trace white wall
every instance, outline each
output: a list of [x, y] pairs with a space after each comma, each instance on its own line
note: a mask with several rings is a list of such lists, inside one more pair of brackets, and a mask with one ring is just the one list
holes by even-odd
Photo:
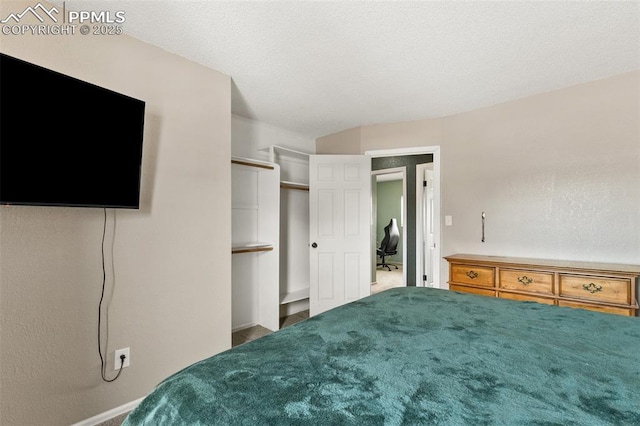
[[[127, 36], [96, 37], [78, 36], [0, 36], [0, 51], [146, 101], [141, 204], [140, 210], [108, 210], [107, 237], [107, 288], [104, 307], [108, 307], [108, 337], [103, 346], [109, 361], [108, 376], [113, 377], [113, 350], [125, 347], [131, 348], [131, 364], [114, 383], [102, 382], [97, 347], [97, 311], [102, 285], [101, 244], [104, 210], [91, 208], [7, 206], [0, 209], [0, 425], [70, 425], [145, 396], [160, 380], [192, 363], [231, 347], [230, 175], [230, 78]], [[23, 10], [34, 2], [1, 2], [0, 17]], [[55, 99], [43, 99], [34, 93], [34, 102], [47, 102], [55, 109]], [[73, 116], [62, 125], [73, 131]]]
[[265, 159], [265, 155], [257, 150], [273, 145], [281, 146], [304, 152], [315, 152], [315, 140], [299, 134], [274, 126], [254, 120], [239, 116], [234, 114], [232, 117], [232, 155], [235, 156], [263, 160]]

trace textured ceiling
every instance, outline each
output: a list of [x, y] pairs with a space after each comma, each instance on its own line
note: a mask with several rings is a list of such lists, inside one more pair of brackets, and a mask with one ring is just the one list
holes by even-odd
[[361, 125], [440, 117], [630, 71], [640, 69], [640, 1], [603, 1], [510, 2], [470, 1], [266, 1], [256, 2], [174, 1], [66, 1], [68, 9], [126, 11], [124, 31], [130, 35], [229, 75], [234, 83], [232, 106], [234, 113], [285, 128], [313, 138]]

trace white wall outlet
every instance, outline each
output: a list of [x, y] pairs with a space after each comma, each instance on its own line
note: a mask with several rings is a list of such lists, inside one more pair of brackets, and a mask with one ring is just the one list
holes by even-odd
[[121, 355], [125, 355], [124, 363], [122, 364], [122, 368], [128, 367], [130, 364], [130, 348], [125, 348], [114, 351], [114, 370], [120, 370], [121, 366]]
[[450, 215], [446, 215], [445, 218], [445, 226], [452, 226], [452, 216]]

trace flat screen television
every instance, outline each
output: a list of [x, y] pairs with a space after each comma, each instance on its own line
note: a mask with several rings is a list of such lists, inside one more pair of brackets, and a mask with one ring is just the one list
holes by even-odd
[[145, 105], [144, 101], [68, 76], [5, 54], [0, 54], [0, 204], [51, 206], [118, 208], [139, 209]]

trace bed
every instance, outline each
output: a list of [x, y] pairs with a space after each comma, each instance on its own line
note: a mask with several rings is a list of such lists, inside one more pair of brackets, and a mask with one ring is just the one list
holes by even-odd
[[196, 363], [163, 380], [125, 419], [124, 426], [143, 425], [416, 425], [432, 424], [553, 425], [640, 425], [640, 319], [570, 308], [493, 298], [437, 289], [408, 287], [392, 289], [355, 301]]

